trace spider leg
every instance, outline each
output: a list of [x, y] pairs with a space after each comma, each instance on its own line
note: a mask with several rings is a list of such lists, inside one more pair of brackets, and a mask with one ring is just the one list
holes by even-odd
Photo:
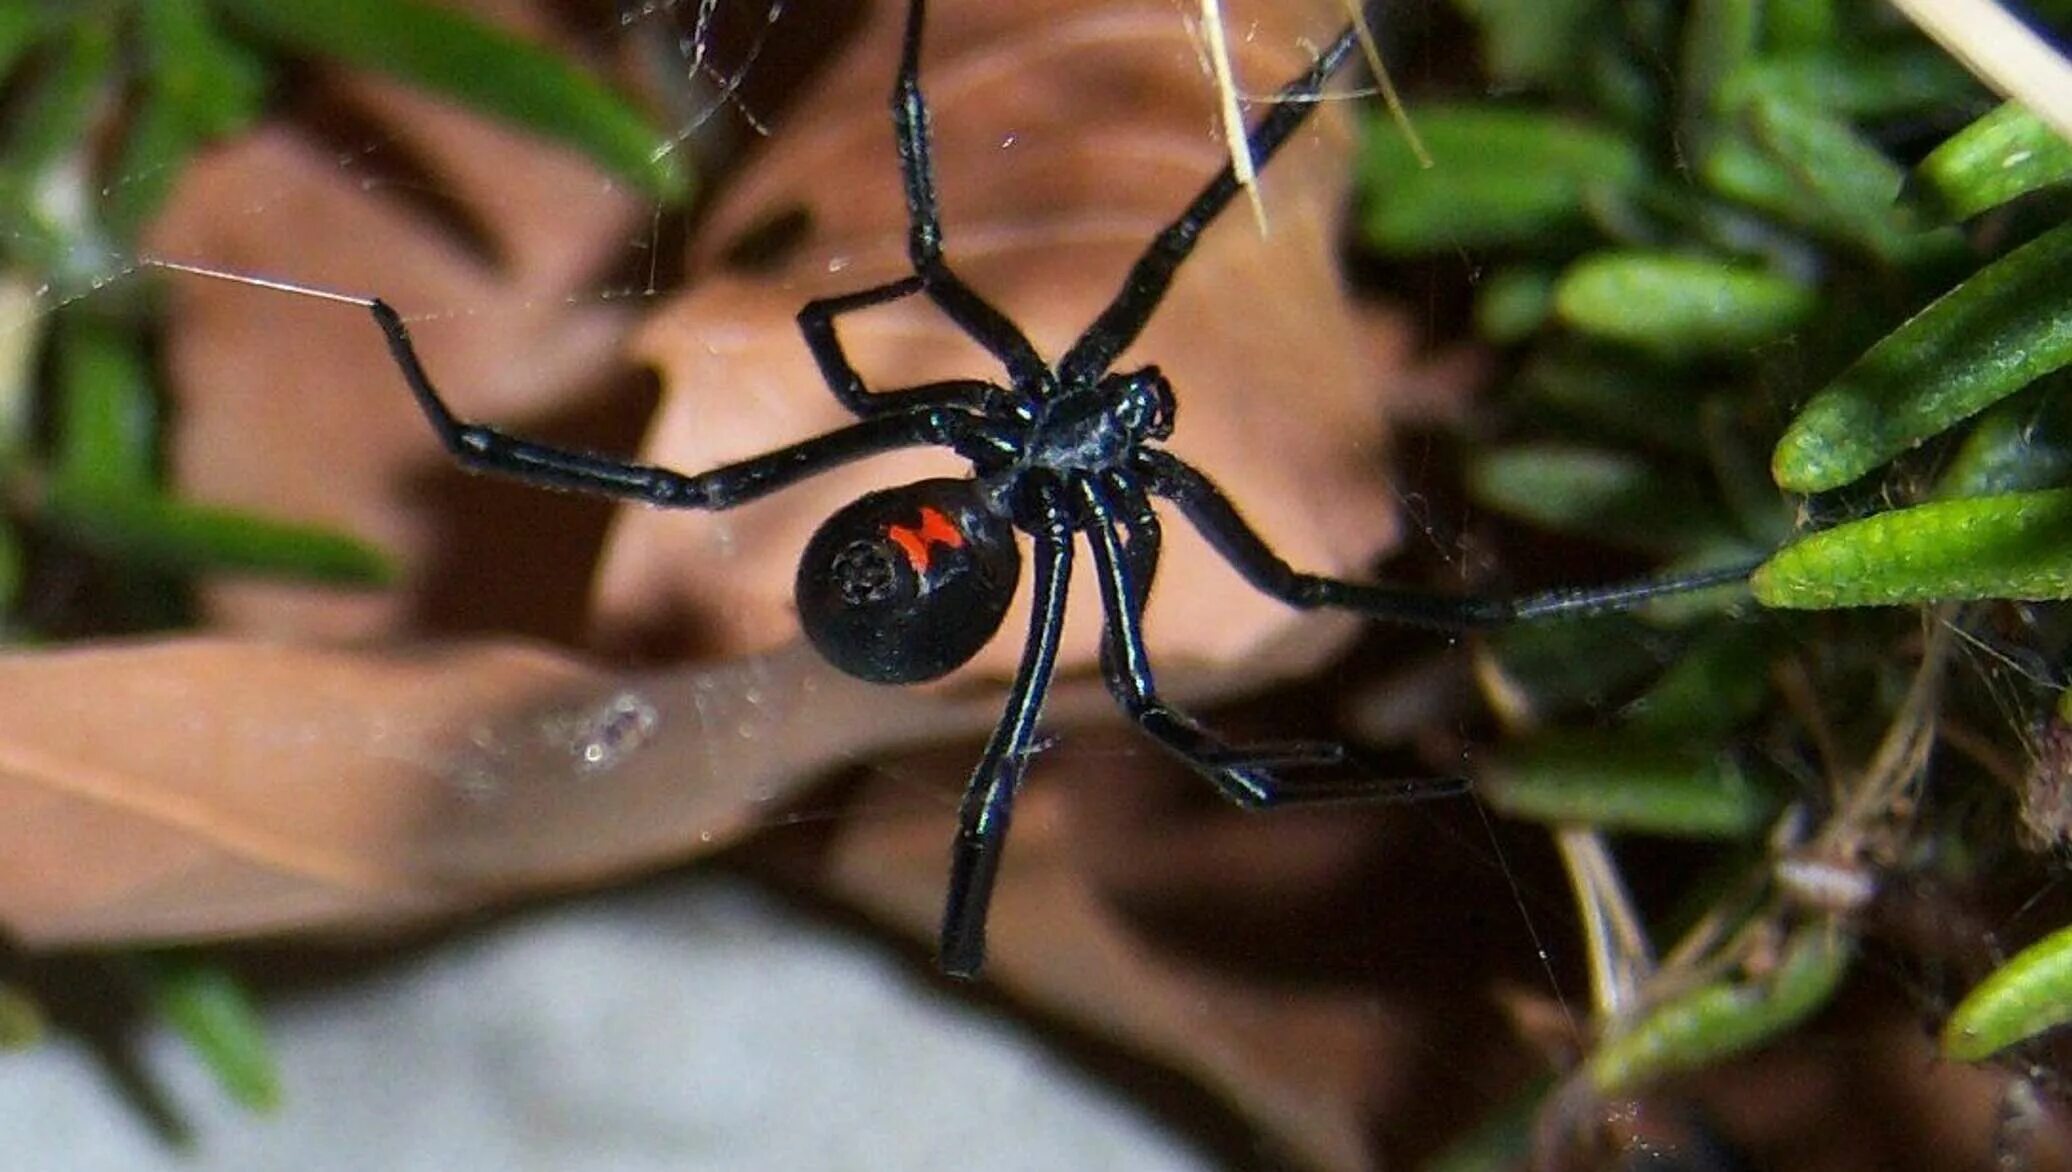
[[1112, 468], [1102, 474], [1101, 487], [1111, 501], [1121, 501], [1124, 511], [1117, 514], [1125, 539], [1125, 564], [1133, 595], [1134, 611], [1141, 616], [1149, 597], [1159, 565], [1162, 546], [1162, 527], [1150, 498], [1133, 478]]
[[639, 501], [659, 507], [725, 509], [856, 459], [904, 446], [947, 445], [969, 456], [994, 446], [970, 415], [952, 406], [921, 404], [896, 414], [876, 415], [848, 427], [693, 476], [662, 468], [549, 446], [513, 437], [495, 428], [459, 420], [434, 387], [398, 314], [379, 298], [341, 299], [366, 306], [384, 333], [397, 366], [442, 443], [463, 467], [553, 488]]
[[[1081, 502], [1108, 626], [1102, 668], [1111, 693], [1145, 732], [1189, 764], [1234, 803], [1251, 808], [1322, 802], [1420, 799], [1456, 795], [1466, 788], [1457, 778], [1380, 782], [1364, 779], [1281, 779], [1273, 769], [1337, 765], [1347, 762], [1345, 747], [1329, 742], [1288, 742], [1233, 746], [1159, 699], [1142, 632], [1143, 593], [1133, 580], [1141, 564], [1133, 553], [1157, 524], [1148, 506], [1118, 513], [1108, 487], [1083, 480]], [[1116, 532], [1117, 524], [1131, 533], [1127, 547]]]
[[[1077, 340], [1059, 364], [1060, 380], [1066, 385], [1095, 382], [1136, 339], [1164, 297], [1180, 264], [1190, 255], [1202, 233], [1241, 190], [1233, 164], [1226, 164], [1179, 216], [1154, 238], [1130, 271], [1116, 297]], [[1268, 112], [1254, 124], [1247, 135], [1247, 146], [1257, 170], [1264, 167], [1320, 103], [1321, 89], [1357, 43], [1354, 28], [1348, 27], [1331, 43], [1306, 72], [1283, 87]]]
[[1033, 736], [1055, 663], [1063, 622], [1073, 552], [1070, 523], [1063, 506], [1047, 491], [1043, 496], [1046, 529], [1034, 537], [1035, 579], [1030, 631], [1006, 707], [969, 782], [961, 806], [940, 940], [940, 964], [944, 972], [955, 977], [974, 977], [984, 964], [986, 915], [1009, 827], [1014, 796], [1028, 763]]
[[840, 315], [907, 297], [921, 291], [925, 284], [920, 276], [909, 276], [900, 280], [848, 294], [817, 299], [807, 303], [797, 314], [797, 323], [823, 377], [834, 396], [848, 410], [863, 419], [922, 406], [951, 406], [971, 410], [983, 410], [993, 399], [998, 389], [979, 380], [959, 380], [877, 392], [869, 389], [844, 352], [835, 329], [835, 319]]
[[[1009, 319], [956, 276], [944, 258], [937, 190], [932, 162], [929, 111], [920, 87], [919, 68], [926, 0], [911, 0], [900, 65], [891, 100], [895, 136], [909, 213], [909, 253], [920, 287], [954, 322], [1003, 364], [1016, 387], [1048, 386], [1051, 372], [1029, 341]], [[886, 294], [885, 300], [907, 295], [905, 290]], [[882, 288], [897, 289], [903, 281]]]
[[[1125, 578], [1130, 589], [1132, 612], [1140, 622], [1157, 574], [1162, 546], [1162, 527], [1149, 497], [1131, 477], [1112, 469], [1102, 473], [1102, 486], [1112, 499], [1122, 502], [1125, 511], [1118, 516], [1125, 538], [1122, 557]], [[1104, 679], [1113, 681], [1123, 652], [1111, 629], [1103, 638], [1099, 650], [1100, 664]]]
[[1629, 609], [1649, 599], [1742, 581], [1757, 563], [1598, 587], [1558, 589], [1514, 598], [1449, 596], [1330, 578], [1293, 570], [1242, 518], [1223, 492], [1207, 477], [1168, 452], [1145, 449], [1139, 453], [1138, 467], [1151, 494], [1172, 500], [1221, 555], [1254, 587], [1301, 609], [1333, 607], [1408, 626], [1445, 631], [1484, 629], [1526, 619], [1610, 613]]

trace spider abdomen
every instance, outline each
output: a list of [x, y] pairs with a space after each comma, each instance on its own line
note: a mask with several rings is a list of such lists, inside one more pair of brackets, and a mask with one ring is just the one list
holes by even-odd
[[987, 508], [974, 480], [932, 479], [866, 495], [833, 515], [812, 537], [801, 558], [795, 595], [804, 630], [820, 654], [844, 673], [878, 683], [912, 683], [939, 677], [968, 661], [994, 636], [1010, 604], [1019, 577], [1020, 557], [1013, 526]]

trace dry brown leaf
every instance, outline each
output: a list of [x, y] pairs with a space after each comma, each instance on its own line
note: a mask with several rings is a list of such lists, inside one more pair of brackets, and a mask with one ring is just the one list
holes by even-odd
[[[1225, 161], [1214, 127], [1214, 97], [1186, 25], [1164, 1], [1055, 0], [1049, 3], [941, 5], [930, 13], [922, 81], [931, 101], [948, 256], [961, 275], [1018, 322], [1042, 354], [1058, 356], [1114, 293], [1138, 252]], [[1268, 238], [1240, 213], [1209, 230], [1144, 337], [1119, 366], [1156, 362], [1174, 383], [1181, 407], [1172, 448], [1217, 478], [1296, 565], [1358, 575], [1393, 540], [1396, 524], [1384, 458], [1388, 389], [1363, 352], [1337, 267], [1351, 143], [1342, 119], [1326, 110], [1267, 169]], [[665, 396], [642, 456], [678, 468], [705, 468], [828, 430], [849, 420], [821, 382], [792, 319], [806, 299], [867, 287], [905, 274], [905, 214], [886, 105], [904, 10], [880, 3], [870, 22], [713, 211], [697, 250], [693, 289], [644, 323], [634, 347], [662, 372]], [[952, 455], [924, 451], [876, 458], [720, 515], [622, 514], [599, 579], [598, 615], [606, 640], [652, 646], [681, 631], [705, 648], [750, 649], [787, 641], [798, 628], [790, 597], [796, 554], [818, 523], [865, 490], [962, 469]], [[1301, 617], [1241, 582], [1185, 523], [1173, 522], [1147, 623], [1159, 660], [1243, 664], [1306, 621], [1351, 630], [1341, 617]], [[841, 319], [849, 355], [874, 387], [951, 377], [1002, 377], [995, 363], [919, 297]], [[1241, 69], [1255, 89], [1268, 93], [1306, 65], [1309, 46], [1336, 31], [1332, 7], [1260, 3], [1232, 16], [1245, 29]], [[720, 259], [734, 239], [777, 216], [805, 211], [811, 230], [774, 271], [729, 272]], [[1099, 610], [1083, 565], [1061, 660], [1067, 671], [1093, 664]], [[1027, 623], [1025, 597], [971, 670], [999, 678], [1011, 673]]]
[[[395, 651], [353, 651], [250, 639], [200, 637], [0, 656], [0, 685], [12, 698], [0, 720], [0, 920], [17, 939], [38, 947], [242, 936], [317, 928], [380, 927], [463, 911], [528, 892], [591, 884], [719, 848], [759, 825], [768, 810], [832, 768], [883, 751], [981, 731], [997, 717], [990, 697], [936, 695], [888, 706], [886, 689], [842, 677], [805, 650], [669, 672], [607, 673], [540, 646], [490, 642]], [[1102, 702], [1083, 688], [1062, 698], [1067, 713]]]

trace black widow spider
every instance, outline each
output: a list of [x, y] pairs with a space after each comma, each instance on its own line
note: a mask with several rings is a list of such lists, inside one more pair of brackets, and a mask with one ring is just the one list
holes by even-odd
[[[385, 302], [160, 261], [153, 265], [349, 302], [370, 310], [415, 398], [444, 444], [462, 466], [538, 484], [679, 509], [727, 509], [856, 459], [906, 446], [947, 446], [972, 464], [968, 479], [933, 479], [870, 493], [833, 515], [807, 543], [796, 580], [797, 605], [807, 636], [832, 665], [863, 680], [901, 685], [940, 677], [972, 658], [999, 630], [1021, 572], [1017, 530], [1034, 545], [1034, 605], [1030, 630], [1004, 711], [964, 792], [940, 939], [940, 967], [951, 976], [972, 977], [982, 967], [987, 906], [1058, 649], [1075, 540], [1084, 537], [1092, 554], [1107, 623], [1101, 661], [1108, 690], [1142, 729], [1244, 808], [1322, 801], [1395, 800], [1460, 793], [1460, 781], [1282, 780], [1279, 769], [1344, 764], [1347, 751], [1327, 742], [1230, 745], [1159, 699], [1141, 627], [1162, 540], [1154, 499], [1169, 500], [1252, 586], [1297, 608], [1338, 607], [1397, 624], [1454, 632], [1546, 616], [1616, 611], [1652, 597], [1737, 580], [1746, 568], [1508, 599], [1433, 595], [1297, 572], [1275, 553], [1207, 476], [1155, 445], [1173, 432], [1176, 398], [1156, 366], [1115, 373], [1110, 365], [1139, 336], [1199, 238], [1240, 190], [1232, 167], [1226, 165], [1140, 255], [1114, 298], [1055, 365], [1045, 362], [1014, 322], [961, 281], [945, 260], [919, 67], [925, 0], [911, 0], [891, 108], [908, 212], [911, 277], [806, 304], [796, 318], [832, 394], [860, 421], [830, 433], [696, 475], [528, 442], [456, 416], [431, 384], [399, 315]], [[847, 359], [833, 325], [840, 315], [921, 293], [1005, 367], [1008, 383], [961, 379], [873, 392]], [[1249, 152], [1262, 168], [1318, 105], [1322, 88], [1356, 43], [1346, 28], [1248, 131]]]

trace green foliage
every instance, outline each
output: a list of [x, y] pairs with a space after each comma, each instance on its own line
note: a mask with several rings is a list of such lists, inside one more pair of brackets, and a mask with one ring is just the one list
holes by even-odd
[[59, 484], [46, 496], [42, 520], [50, 531], [122, 564], [173, 573], [228, 572], [346, 585], [380, 585], [393, 580], [394, 570], [386, 557], [357, 540], [322, 529], [203, 506], [151, 494], [75, 489]]
[[[1438, 244], [1465, 247], [1501, 244], [1537, 236], [1582, 222], [1592, 193], [1613, 193], [1630, 186], [1641, 176], [1641, 159], [1623, 138], [1580, 122], [1542, 112], [1494, 106], [1443, 106], [1418, 109], [1414, 122], [1434, 165], [1425, 168], [1399, 133], [1370, 133], [1360, 160], [1359, 182], [1368, 195], [1362, 213], [1363, 232], [1370, 245], [1387, 251], [1419, 252]], [[1531, 184], [1517, 181], [1521, 167], [1535, 178]]]
[[1762, 1043], [1799, 1024], [1825, 1005], [1846, 973], [1851, 949], [1849, 942], [1821, 927], [1802, 929], [1788, 942], [1776, 970], [1762, 974], [1746, 973], [1709, 983], [1661, 1003], [1598, 1046], [1585, 1065], [1589, 1082], [1605, 1095], [1629, 1094], [1670, 1073], [1712, 1066]]
[[[1541, 5], [1455, 0], [1479, 31], [1490, 100], [1411, 104], [1437, 165], [1418, 173], [1386, 124], [1376, 123], [1361, 156], [1359, 228], [1374, 253], [1462, 265], [1476, 283], [1475, 328], [1508, 356], [1497, 417], [1461, 436], [1467, 489], [1477, 503], [1525, 525], [1678, 568], [1767, 558], [1749, 584], [1758, 612], [1723, 616], [1727, 595], [1652, 608], [1633, 618], [1489, 638], [1482, 681], [1515, 734], [1482, 757], [1483, 793], [1504, 813], [1582, 833], [1713, 836], [1740, 844], [1733, 877], [1694, 887], [1685, 941], [1656, 949], [1647, 924], [1619, 962], [1643, 978], [1630, 997], [1601, 996], [1600, 1043], [1553, 1104], [1578, 1088], [1627, 1095], [1669, 1072], [1700, 1068], [1794, 1027], [1839, 988], [1861, 928], [1847, 894], [1877, 888], [1877, 867], [1830, 882], [1831, 907], [1797, 886], [1801, 849], [1824, 859], [1910, 860], [1917, 882], [1963, 886], [2020, 866], [2015, 828], [2049, 818], [2016, 806], [1989, 753], [1913, 752], [1950, 719], [1997, 739], [1998, 759], [2054, 768], [2028, 738], [2047, 721], [2062, 667], [2000, 672], [1993, 690], [1932, 687], [1974, 643], [2019, 664], [2062, 665], [2072, 647], [2072, 613], [2032, 606], [2011, 622], [1996, 601], [2072, 599], [2072, 228], [2064, 224], [2072, 150], [2025, 110], [1996, 102], [1964, 69], [1871, 0], [1709, 0]], [[2043, 1010], [1969, 1009], [1948, 1037], [2001, 1018], [1946, 1052], [1974, 1059], [2041, 1026]], [[1976, 993], [2063, 983], [2025, 957]], [[1577, 884], [1584, 922], [1609, 921], [1607, 888]], [[1921, 785], [1937, 787], [1926, 815], [1903, 815]], [[1762, 760], [1762, 785], [1740, 771]]]
[[673, 143], [587, 71], [498, 29], [424, 0], [211, 0], [257, 38], [289, 53], [324, 57], [386, 74], [577, 148], [655, 197], [677, 201], [688, 193], [688, 179]]
[[1677, 553], [1703, 547], [1719, 539], [1725, 525], [1694, 486], [1672, 480], [1645, 461], [1627, 453], [1578, 447], [1537, 444], [1507, 447], [1478, 455], [1469, 466], [1468, 488], [1478, 502], [1554, 530], [1582, 533], [1638, 549]]
[[1988, 411], [1972, 427], [1940, 478], [1936, 491], [1942, 497], [1982, 496], [2056, 487], [2072, 478], [2072, 395], [2064, 376], [2055, 376]]
[[1690, 256], [1605, 251], [1571, 265], [1555, 287], [1555, 310], [1560, 320], [1579, 334], [1671, 355], [1691, 355], [1738, 351], [1780, 338], [1809, 319], [1815, 305], [1812, 292], [1788, 277], [1737, 263]]
[[116, 181], [109, 191], [108, 220], [116, 238], [131, 241], [163, 202], [184, 166], [207, 143], [237, 133], [257, 118], [268, 81], [266, 64], [255, 52], [224, 35], [201, 0], [139, 0], [136, 29], [143, 60], [137, 102], [118, 163]]
[[1477, 292], [1476, 325], [1482, 335], [1494, 342], [1509, 343], [1525, 340], [1545, 324], [1553, 309], [1554, 278], [1551, 272], [1539, 269], [1514, 268], [1497, 275], [1482, 284]]
[[1552, 1083], [1544, 1079], [1529, 1084], [1510, 1101], [1499, 1106], [1476, 1129], [1457, 1139], [1442, 1153], [1421, 1165], [1422, 1172], [1496, 1172], [1521, 1166], [1530, 1158], [1534, 1122]]
[[[0, 144], [0, 221], [11, 226], [0, 238], [0, 262], [54, 275], [68, 292], [96, 285], [114, 273], [188, 161], [207, 144], [239, 132], [259, 118], [282, 54], [374, 69], [575, 148], [657, 199], [678, 201], [688, 195], [688, 174], [670, 137], [590, 74], [546, 50], [442, 6], [411, 0], [312, 0], [286, 5], [253, 0], [106, 0], [71, 6], [35, 3], [0, 4], [0, 86], [16, 89]], [[58, 180], [71, 171], [98, 167], [98, 200], [75, 200]], [[105, 154], [88, 150], [103, 132], [117, 135], [120, 149]]]
[[1693, 641], [1622, 713], [1627, 726], [1651, 739], [1687, 744], [1718, 744], [1760, 714], [1770, 698], [1765, 669], [1777, 650], [1763, 634], [1720, 626]]
[[2072, 596], [2072, 490], [2060, 489], [1936, 501], [1881, 513], [1815, 533], [1778, 552], [1750, 580], [1754, 596], [1766, 606], [1807, 609], [1899, 604], [1956, 599], [2064, 599]]
[[2072, 226], [2064, 224], [1987, 265], [1887, 335], [1806, 404], [1778, 443], [1772, 465], [1778, 483], [1789, 491], [1816, 492], [1847, 485], [1905, 451], [1940, 434], [2072, 360], [2072, 283], [2065, 279], [2072, 256]]
[[41, 1043], [47, 1024], [41, 1004], [26, 989], [11, 983], [0, 983], [0, 1051], [29, 1049]]
[[2011, 102], [1982, 117], [1940, 145], [1919, 164], [1914, 175], [1924, 198], [1947, 220], [1962, 220], [1995, 208], [2033, 191], [2061, 184], [2072, 178], [2072, 147], [2027, 109]]
[[1631, 735], [1572, 732], [1513, 743], [1492, 756], [1481, 773], [1485, 800], [1508, 816], [1549, 823], [1587, 825], [1618, 832], [1677, 837], [1748, 839], [1759, 833], [1775, 815], [1778, 805], [1774, 794], [1752, 780], [1734, 758], [1690, 750], [1684, 740], [1651, 743]]
[[160, 952], [133, 956], [129, 967], [143, 986], [146, 999], [216, 1079], [226, 1094], [248, 1110], [265, 1113], [278, 1107], [281, 1097], [280, 1075], [259, 1013], [235, 975], [223, 966], [190, 953]]
[[1973, 989], [1950, 1014], [1941, 1038], [1943, 1055], [1958, 1061], [1978, 1061], [2072, 1020], [2072, 928], [2064, 928], [2026, 948]]

